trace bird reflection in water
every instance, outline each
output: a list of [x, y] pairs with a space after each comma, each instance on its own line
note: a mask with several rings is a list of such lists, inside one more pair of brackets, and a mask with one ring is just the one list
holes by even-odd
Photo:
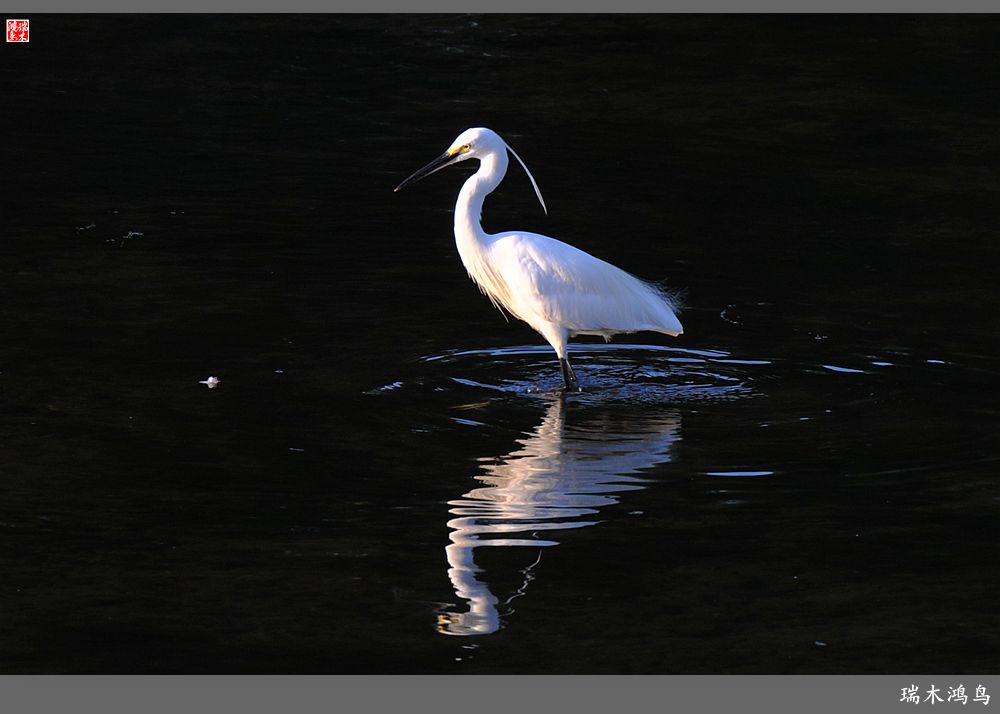
[[[448, 503], [453, 517], [449, 522], [451, 544], [446, 547], [449, 577], [458, 597], [468, 602], [467, 612], [439, 612], [437, 630], [443, 634], [463, 636], [491, 634], [500, 628], [500, 602], [479, 575], [483, 571], [475, 564], [475, 549], [490, 546], [527, 546], [535, 548], [558, 545], [558, 541], [535, 534], [595, 525], [593, 518], [601, 508], [618, 502], [617, 493], [644, 488], [641, 470], [671, 461], [673, 444], [679, 440], [680, 416], [676, 410], [653, 410], [642, 416], [608, 415], [566, 424], [566, 398], [554, 396], [540, 425], [529, 436], [518, 441], [520, 448], [484, 466], [476, 478], [483, 485]], [[526, 582], [513, 596], [521, 595], [532, 577], [528, 568]]]

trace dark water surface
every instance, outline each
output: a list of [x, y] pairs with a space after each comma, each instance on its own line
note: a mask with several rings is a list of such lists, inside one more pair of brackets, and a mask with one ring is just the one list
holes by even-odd
[[[1000, 200], [1000, 19], [992, 17], [435, 17], [34, 16], [30, 44], [0, 47], [3, 150], [0, 387], [0, 672], [780, 673], [994, 672], [1000, 657], [997, 597]], [[451, 237], [451, 208], [468, 163], [394, 195], [393, 186], [476, 124], [499, 130], [531, 167], [551, 211], [544, 216], [519, 168], [486, 203], [485, 228], [543, 231], [686, 293], [685, 335], [578, 341], [573, 354], [584, 392], [560, 398], [558, 363], [541, 338], [521, 322], [506, 323], [466, 278]]]

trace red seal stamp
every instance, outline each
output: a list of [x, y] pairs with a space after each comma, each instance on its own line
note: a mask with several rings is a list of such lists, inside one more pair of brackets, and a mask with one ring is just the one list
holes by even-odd
[[29, 42], [29, 19], [6, 19], [6, 40], [8, 43], [17, 42]]

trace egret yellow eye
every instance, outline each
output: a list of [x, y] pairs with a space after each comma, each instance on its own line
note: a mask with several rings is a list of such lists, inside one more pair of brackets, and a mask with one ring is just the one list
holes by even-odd
[[471, 145], [469, 144], [465, 144], [460, 148], [460, 152], [462, 153], [466, 153], [471, 150]]

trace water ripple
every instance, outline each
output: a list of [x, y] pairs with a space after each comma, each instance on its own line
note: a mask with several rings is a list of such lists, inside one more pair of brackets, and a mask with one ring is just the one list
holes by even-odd
[[[574, 399], [586, 403], [624, 401], [655, 403], [739, 398], [753, 394], [754, 369], [772, 364], [768, 359], [738, 359], [723, 351], [622, 344], [574, 345], [570, 355], [583, 391], [571, 395]], [[514, 346], [495, 349], [456, 350], [420, 358], [422, 363], [435, 366], [435, 385], [443, 383], [490, 390], [502, 394], [536, 395], [557, 392], [563, 387], [558, 365], [549, 346]]]

